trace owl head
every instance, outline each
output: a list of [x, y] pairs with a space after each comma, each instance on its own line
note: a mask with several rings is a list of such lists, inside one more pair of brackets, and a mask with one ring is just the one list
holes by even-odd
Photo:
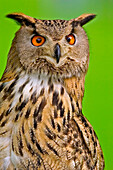
[[79, 77], [85, 74], [88, 68], [89, 54], [89, 50], [88, 39], [86, 34], [82, 26], [95, 17], [95, 14], [84, 14], [75, 19], [67, 20], [42, 20], [33, 18], [21, 13], [13, 13], [6, 16], [13, 19], [14, 19], [20, 23], [22, 27], [17, 32], [14, 38], [11, 49], [9, 53], [7, 67], [13, 68], [14, 67], [16, 71], [23, 71], [27, 74], [36, 74], [50, 76], [54, 77], [67, 78], [75, 76]]

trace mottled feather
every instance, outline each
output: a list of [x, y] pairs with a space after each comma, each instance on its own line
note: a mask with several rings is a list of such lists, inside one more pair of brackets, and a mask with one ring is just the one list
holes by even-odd
[[[104, 170], [104, 160], [102, 151], [97, 137], [93, 128], [89, 122], [84, 116], [82, 112], [82, 101], [84, 93], [84, 87], [85, 75], [88, 69], [89, 53], [88, 39], [85, 32], [81, 26], [90, 20], [96, 15], [90, 14], [85, 14], [75, 19], [69, 20], [41, 20], [32, 18], [21, 13], [14, 13], [7, 16], [14, 19], [22, 25], [20, 29], [16, 34], [11, 47], [9, 54], [6, 68], [0, 82], [0, 169], [18, 170], [22, 169], [55, 170], [84, 170], [89, 169], [100, 170]], [[35, 47], [31, 44], [31, 40], [34, 35], [41, 35], [47, 38], [45, 44], [39, 47]], [[76, 38], [76, 42], [74, 45], [70, 45], [66, 40], [66, 35], [74, 34]], [[54, 52], [56, 44], [59, 44], [59, 48], [61, 52], [60, 58], [58, 63], [55, 58]]]

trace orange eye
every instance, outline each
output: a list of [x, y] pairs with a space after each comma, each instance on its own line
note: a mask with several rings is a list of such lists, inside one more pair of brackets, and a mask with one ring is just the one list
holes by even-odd
[[76, 41], [76, 39], [74, 35], [75, 34], [70, 34], [67, 36], [66, 37], [67, 42], [71, 45], [74, 45]]
[[33, 45], [38, 47], [44, 44], [45, 40], [46, 40], [45, 37], [44, 37], [40, 35], [36, 35], [32, 37], [31, 42]]

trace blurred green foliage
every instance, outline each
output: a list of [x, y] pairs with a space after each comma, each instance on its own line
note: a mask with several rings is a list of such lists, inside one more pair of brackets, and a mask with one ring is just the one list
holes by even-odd
[[4, 70], [6, 65], [8, 51], [9, 51], [14, 34], [20, 27], [13, 21], [6, 18], [5, 17], [6, 14], [14, 12], [22, 12], [33, 17], [41, 19], [69, 19], [74, 18], [84, 13], [94, 13], [98, 16], [92, 21], [84, 26], [89, 38], [90, 50], [90, 58], [89, 69], [86, 77], [85, 86], [85, 94], [83, 102], [83, 112], [93, 126], [96, 132], [103, 150], [105, 159], [105, 170], [113, 170], [113, 165], [112, 161], [113, 157], [113, 45], [112, 41], [113, 35], [113, 9], [112, 11], [113, 4], [113, 0], [97, 0], [93, 1], [89, 0], [23, 0], [0, 0], [0, 76], [2, 76]]

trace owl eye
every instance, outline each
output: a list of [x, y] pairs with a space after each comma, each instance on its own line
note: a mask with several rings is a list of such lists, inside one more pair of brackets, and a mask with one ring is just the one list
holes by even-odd
[[36, 35], [32, 37], [31, 41], [32, 45], [39, 47], [40, 46], [44, 44], [46, 39], [44, 39], [46, 38], [40, 35]]
[[66, 36], [66, 38], [67, 42], [71, 45], [74, 45], [76, 41], [76, 36], [75, 38], [74, 34], [70, 34]]

